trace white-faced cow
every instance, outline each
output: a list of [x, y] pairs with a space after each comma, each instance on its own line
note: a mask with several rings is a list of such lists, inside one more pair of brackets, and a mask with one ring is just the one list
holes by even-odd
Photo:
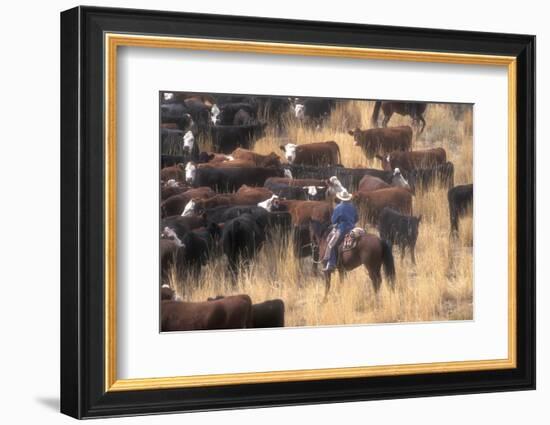
[[341, 159], [340, 150], [338, 144], [333, 141], [327, 141], [300, 145], [291, 143], [288, 143], [280, 146], [281, 151], [283, 151], [286, 159], [290, 164], [297, 165], [328, 166], [341, 164]]

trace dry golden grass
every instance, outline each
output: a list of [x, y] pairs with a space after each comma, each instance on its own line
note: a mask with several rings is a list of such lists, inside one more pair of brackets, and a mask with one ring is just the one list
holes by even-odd
[[[365, 269], [361, 267], [347, 274], [344, 280], [340, 281], [337, 273], [333, 275], [331, 291], [327, 302], [323, 304], [324, 282], [321, 275], [312, 273], [312, 259], [308, 258], [300, 260], [295, 258], [288, 241], [276, 240], [265, 245], [252, 266], [243, 270], [235, 286], [226, 278], [226, 260], [220, 257], [204, 268], [198, 282], [186, 282], [173, 279], [171, 283], [184, 300], [203, 301], [212, 296], [248, 293], [254, 302], [277, 298], [283, 299], [286, 307], [286, 326], [304, 326], [429, 321], [464, 320], [473, 319], [473, 293], [472, 222], [471, 215], [461, 219], [459, 236], [455, 240], [449, 239], [449, 216], [446, 189], [437, 188], [424, 193], [417, 193], [413, 201], [415, 215], [422, 214], [416, 252], [417, 265], [412, 265], [408, 250], [402, 261], [398, 248], [393, 248], [397, 274], [395, 291], [390, 290], [385, 278], [377, 298]], [[290, 115], [284, 118], [286, 133], [284, 138], [273, 129], [269, 129], [265, 137], [256, 143], [255, 151], [262, 153], [279, 152], [279, 145], [287, 142], [306, 143], [333, 140], [339, 144], [345, 167], [379, 167], [378, 161], [366, 159], [360, 149], [354, 146], [347, 130], [356, 127], [369, 128], [374, 102], [351, 101], [336, 109], [322, 130], [297, 123]], [[473, 178], [472, 119], [470, 107], [459, 122], [453, 116], [450, 105], [430, 104], [425, 116], [427, 123], [425, 131], [414, 142], [415, 149], [440, 146], [446, 149], [449, 159], [455, 166], [455, 184], [471, 183]], [[393, 115], [389, 125], [410, 125], [410, 118]], [[377, 230], [369, 225], [368, 231], [377, 234]]]

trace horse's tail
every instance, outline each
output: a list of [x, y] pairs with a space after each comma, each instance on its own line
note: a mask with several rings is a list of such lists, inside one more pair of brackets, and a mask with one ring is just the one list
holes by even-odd
[[382, 262], [384, 267], [384, 271], [389, 281], [392, 288], [394, 287], [395, 279], [395, 273], [396, 275], [394, 261], [391, 244], [385, 240], [381, 240], [382, 248]]
[[373, 127], [378, 127], [377, 123], [378, 121], [378, 117], [381, 106], [381, 101], [376, 101], [371, 119], [371, 123]]

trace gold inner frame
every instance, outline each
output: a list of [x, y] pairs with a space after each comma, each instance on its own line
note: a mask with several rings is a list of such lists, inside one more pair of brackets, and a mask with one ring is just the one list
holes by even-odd
[[[122, 391], [244, 384], [400, 375], [505, 369], [516, 368], [516, 261], [517, 257], [516, 206], [516, 58], [512, 56], [501, 56], [379, 49], [332, 46], [188, 38], [148, 36], [107, 33], [104, 40], [105, 52], [105, 196], [105, 391]], [[507, 68], [508, 76], [508, 297], [508, 357], [505, 359], [352, 367], [243, 373], [165, 377], [161, 378], [117, 379], [116, 366], [117, 359], [116, 308], [116, 207], [116, 162], [116, 146], [117, 50], [120, 46], [181, 49], [291, 55], [337, 57], [347, 58], [478, 65], [502, 66]]]

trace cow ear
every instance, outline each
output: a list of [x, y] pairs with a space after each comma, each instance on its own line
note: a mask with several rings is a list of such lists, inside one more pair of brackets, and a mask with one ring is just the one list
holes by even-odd
[[353, 130], [349, 130], [348, 133], [349, 135], [353, 136], [354, 135], [354, 131]]
[[422, 218], [422, 214], [418, 216], [418, 222], [421, 222]]
[[375, 158], [376, 158], [382, 161], [384, 161], [384, 159], [381, 155], [377, 154], [376, 153]]
[[177, 166], [180, 170], [185, 170], [185, 165], [181, 163], [178, 163]]
[[280, 145], [279, 147], [281, 151], [285, 151], [285, 146], [284, 145]]

